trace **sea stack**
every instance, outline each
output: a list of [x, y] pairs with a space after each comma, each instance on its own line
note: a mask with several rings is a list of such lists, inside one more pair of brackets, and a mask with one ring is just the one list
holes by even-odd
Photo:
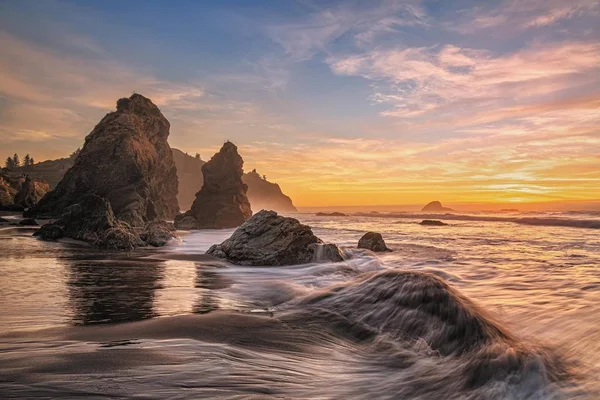
[[422, 211], [430, 212], [447, 211], [454, 211], [453, 209], [446, 207], [444, 207], [440, 201], [433, 201], [425, 205], [422, 209]]
[[15, 204], [19, 204], [25, 208], [29, 208], [33, 206], [37, 203], [35, 183], [31, 179], [28, 175], [27, 175], [21, 184], [20, 190], [16, 193], [14, 201]]
[[291, 198], [284, 194], [277, 183], [269, 182], [265, 175], [261, 176], [255, 169], [243, 175], [242, 180], [248, 187], [247, 195], [254, 211], [267, 210], [271, 210], [284, 213], [291, 212], [297, 212], [296, 208], [293, 204]]
[[252, 212], [247, 195], [247, 185], [242, 182], [243, 168], [243, 158], [238, 154], [237, 147], [228, 140], [222, 147], [202, 168], [204, 182], [202, 189], [198, 192], [190, 210], [180, 215], [175, 218], [175, 226], [180, 229], [218, 229], [238, 227], [251, 217]]
[[85, 143], [74, 163], [54, 190], [45, 195], [38, 204], [26, 212], [26, 216], [57, 218], [69, 206], [77, 203], [85, 194], [94, 194], [108, 200], [116, 218], [129, 224], [134, 227], [143, 227], [148, 221], [171, 219], [180, 211], [177, 200], [178, 186], [177, 175], [172, 153], [167, 141], [169, 134], [170, 124], [158, 108], [151, 100], [139, 94], [134, 94], [130, 97], [117, 100], [117, 110], [106, 115], [86, 138]]

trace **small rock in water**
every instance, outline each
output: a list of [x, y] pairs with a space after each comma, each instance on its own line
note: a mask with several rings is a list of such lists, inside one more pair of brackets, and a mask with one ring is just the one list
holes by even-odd
[[148, 244], [155, 247], [160, 247], [165, 245], [171, 239], [176, 237], [175, 231], [175, 227], [171, 224], [167, 222], [163, 221], [155, 221], [149, 223], [144, 230], [140, 235], [141, 239]]
[[318, 256], [320, 261], [341, 261], [343, 257], [340, 250], [332, 244], [322, 246], [323, 242], [314, 235], [310, 227], [302, 224], [297, 220], [293, 218], [278, 216], [276, 212], [263, 210], [253, 216], [236, 230], [229, 239], [220, 244], [212, 246], [206, 253], [219, 258], [226, 259], [234, 264], [264, 266], [274, 266], [303, 264], [313, 262]]
[[175, 217], [175, 225], [177, 229], [188, 230], [192, 230], [199, 229], [200, 227], [197, 221], [193, 216], [185, 214], [180, 214]]
[[420, 222], [420, 225], [429, 226], [447, 226], [448, 224], [438, 220], [422, 220], [424, 221]]
[[376, 232], [369, 232], [362, 236], [358, 243], [358, 248], [362, 248], [370, 250], [376, 252], [380, 252], [393, 251], [388, 248], [381, 234]]
[[324, 212], [320, 212], [315, 215], [317, 216], [333, 216], [338, 217], [347, 216], [347, 214], [339, 212], [326, 213]]

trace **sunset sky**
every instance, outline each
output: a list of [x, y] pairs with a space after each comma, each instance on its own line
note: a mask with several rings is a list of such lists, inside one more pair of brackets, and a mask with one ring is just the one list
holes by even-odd
[[116, 99], [138, 92], [152, 99], [171, 123], [170, 145], [207, 159], [228, 139], [237, 144], [248, 169], [256, 168], [277, 184], [300, 206], [415, 204], [437, 199], [443, 202], [528, 202], [600, 199], [600, 0], [412, 1], [121, 1], [51, 1], [4, 0], [0, 2], [0, 156], [30, 153], [38, 161], [66, 156], [78, 147], [100, 118], [115, 108]]

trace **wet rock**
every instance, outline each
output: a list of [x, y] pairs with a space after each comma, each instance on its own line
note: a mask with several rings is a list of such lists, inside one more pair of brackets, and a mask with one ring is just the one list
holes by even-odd
[[422, 220], [424, 221], [420, 222], [420, 225], [429, 226], [447, 226], [448, 224], [438, 220]]
[[368, 232], [361, 237], [358, 243], [358, 248], [362, 248], [370, 250], [376, 252], [380, 252], [393, 251], [388, 248], [381, 234], [376, 232]]
[[0, 218], [0, 224], [10, 223], [9, 222], [9, 221], [1, 217]]
[[317, 216], [327, 216], [340, 217], [347, 216], [347, 214], [339, 212], [326, 213], [324, 212], [320, 212], [315, 215]]
[[39, 226], [38, 222], [35, 219], [31, 218], [27, 218], [20, 220], [18, 223], [18, 225], [23, 226]]
[[309, 244], [309, 248], [314, 254], [312, 261], [315, 262], [340, 262], [344, 260], [344, 256], [342, 251], [338, 246], [334, 244], [318, 243]]
[[257, 265], [272, 266], [302, 264], [316, 261], [317, 255], [320, 261], [341, 261], [342, 256], [340, 251], [334, 252], [331, 246], [324, 248], [320, 246], [323, 242], [314, 235], [310, 227], [302, 224], [297, 220], [293, 218], [278, 216], [276, 212], [263, 210], [259, 212], [238, 228], [229, 239], [220, 244], [212, 246], [206, 253], [216, 257], [225, 259], [235, 264], [246, 265]]
[[446, 207], [443, 206], [441, 202], [437, 201], [433, 201], [425, 205], [422, 209], [422, 211], [434, 212], [445, 211], [454, 211], [453, 209]]
[[[237, 147], [232, 142], [226, 142], [222, 147], [202, 168], [204, 183], [201, 190], [196, 194], [196, 198], [190, 210], [183, 215], [176, 218], [175, 225], [178, 229], [184, 229], [182, 223], [187, 216], [196, 219], [198, 229], [213, 228], [217, 229], [238, 227], [253, 214], [247, 196], [247, 185], [242, 182], [243, 168], [243, 160], [237, 151]], [[193, 225], [188, 218], [185, 219], [187, 227]]]
[[177, 237], [175, 231], [175, 227], [171, 224], [167, 222], [163, 221], [153, 221], [148, 224], [140, 235], [140, 238], [147, 244], [156, 247], [160, 247], [165, 245], [172, 239]]
[[119, 221], [115, 216], [107, 199], [94, 195], [84, 195], [79, 203], [74, 204], [66, 208], [60, 218], [53, 222], [43, 226], [33, 235], [44, 240], [54, 240], [64, 237], [84, 241], [98, 247], [119, 250], [130, 250], [145, 245], [133, 228], [126, 223]]
[[122, 98], [117, 103], [117, 110], [106, 115], [86, 138], [84, 145], [71, 167], [54, 190], [46, 194], [39, 203], [26, 212], [26, 217], [45, 217], [58, 218], [69, 206], [79, 203], [84, 195], [95, 194], [108, 200], [117, 219], [136, 227], [143, 227], [149, 221], [171, 219], [177, 214], [179, 209], [177, 201], [178, 184], [176, 170], [171, 150], [167, 141], [169, 134], [170, 124], [155, 105], [150, 100], [139, 94], [135, 94], [128, 98]]

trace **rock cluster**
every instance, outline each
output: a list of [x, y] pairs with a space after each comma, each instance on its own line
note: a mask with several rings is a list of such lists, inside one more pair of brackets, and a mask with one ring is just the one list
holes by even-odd
[[247, 185], [242, 182], [243, 168], [243, 161], [234, 144], [227, 141], [222, 147], [202, 168], [204, 183], [201, 190], [196, 194], [196, 198], [190, 210], [183, 214], [178, 215], [175, 219], [175, 226], [179, 229], [199, 229], [212, 228], [217, 229], [238, 227], [253, 214], [247, 196]]
[[157, 247], [165, 245], [171, 238], [175, 237], [175, 230], [173, 226], [163, 221], [154, 221], [149, 223], [139, 235], [137, 230], [128, 224], [117, 219], [108, 200], [95, 195], [84, 195], [79, 202], [66, 208], [60, 218], [43, 226], [33, 235], [43, 240], [57, 240], [65, 237], [86, 242], [97, 247], [114, 250], [130, 250], [148, 245]]
[[276, 212], [263, 210], [259, 212], [238, 228], [229, 239], [220, 244], [212, 246], [206, 253], [227, 260], [232, 263], [242, 265], [250, 265], [275, 266], [301, 264], [318, 261], [343, 261], [342, 251], [334, 245], [326, 245], [317, 237], [313, 233], [310, 227], [302, 224], [294, 218], [279, 216]]
[[323, 212], [319, 212], [315, 214], [317, 215], [315, 216], [327, 216], [340, 217], [347, 216], [347, 214], [339, 212], [333, 212], [329, 213]]
[[172, 153], [167, 140], [169, 134], [170, 124], [157, 107], [147, 98], [137, 93], [128, 98], [122, 98], [117, 103], [117, 110], [106, 115], [86, 138], [84, 146], [76, 158], [74, 163], [54, 190], [50, 192], [35, 206], [25, 214], [31, 217], [58, 217], [70, 206], [80, 202], [84, 195], [95, 194], [108, 200], [116, 218], [136, 227], [142, 227], [149, 221], [174, 218], [179, 209], [177, 201], [178, 181]]
[[381, 234], [376, 232], [368, 232], [362, 236], [358, 243], [358, 248], [362, 248], [370, 250], [376, 252], [382, 252], [393, 251], [388, 248]]

